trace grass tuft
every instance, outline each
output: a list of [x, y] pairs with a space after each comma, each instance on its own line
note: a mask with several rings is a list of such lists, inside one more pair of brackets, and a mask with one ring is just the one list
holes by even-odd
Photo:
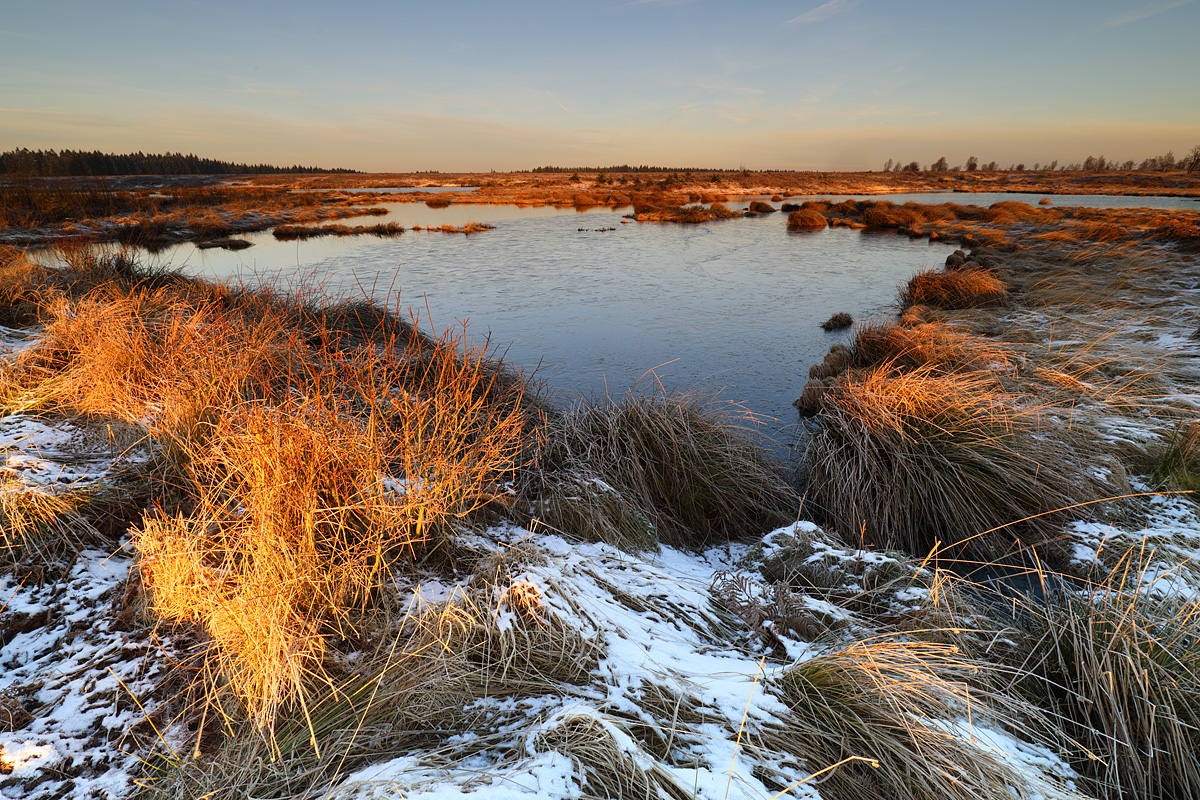
[[941, 548], [952, 558], [986, 561], [1001, 560], [1024, 547], [1050, 547], [1065, 516], [1055, 510], [1126, 493], [1114, 477], [1091, 476], [1083, 472], [1079, 443], [1032, 408], [1021, 408], [998, 388], [995, 378], [987, 373], [946, 373], [930, 365], [898, 372], [891, 361], [844, 375], [820, 396], [822, 413], [806, 447], [807, 499], [829, 516], [841, 532], [860, 532], [873, 544], [919, 555]]
[[951, 271], [927, 270], [914, 275], [902, 290], [900, 296], [900, 306], [922, 305], [948, 309], [975, 308], [1002, 305], [1007, 301], [1008, 289], [1004, 282], [986, 270], [960, 270]]
[[1193, 421], [1176, 427], [1152, 470], [1151, 477], [1156, 484], [1172, 489], [1196, 492], [1200, 492], [1200, 422]]
[[952, 647], [934, 643], [875, 640], [856, 643], [812, 657], [785, 669], [771, 686], [790, 711], [759, 735], [767, 745], [795, 755], [811, 773], [842, 762], [819, 779], [821, 796], [836, 800], [882, 797], [902, 797], [914, 800], [935, 800], [1004, 797], [1022, 780], [981, 747], [928, 720], [953, 719], [984, 709], [985, 694], [969, 687], [965, 679], [975, 668]]
[[1068, 737], [1074, 741], [1072, 765], [1083, 776], [1085, 788], [1095, 797], [1111, 800], [1119, 798], [1193, 800], [1200, 797], [1200, 638], [1200, 602], [1161, 599], [1138, 581], [1144, 568], [1141, 549], [1128, 552], [1106, 581], [1085, 593], [1069, 593], [1051, 598], [1049, 604], [1030, 604], [1032, 642], [1022, 670], [1029, 673], [1019, 686], [1032, 701], [1049, 710]]
[[818, 230], [827, 227], [827, 221], [824, 215], [818, 210], [811, 208], [803, 208], [789, 212], [786, 224], [789, 230]]
[[683, 547], [695, 547], [773, 528], [795, 518], [796, 497], [781, 476], [782, 470], [753, 439], [749, 431], [724, 417], [714, 405], [688, 395], [634, 391], [623, 397], [578, 403], [563, 416], [547, 421], [543, 432], [542, 469], [558, 477], [529, 487], [535, 520], [569, 534], [635, 548], [654, 542]]
[[907, 369], [929, 366], [948, 372], [968, 370], [1011, 370], [1015, 366], [1016, 354], [1008, 348], [982, 337], [965, 333], [945, 323], [898, 324], [890, 320], [868, 322], [857, 327], [853, 343], [851, 364], [856, 367], [867, 367], [889, 362], [898, 367]]
[[0, 469], [0, 573], [9, 571], [21, 564], [38, 565], [54, 564], [71, 557], [88, 545], [96, 545], [107, 541], [85, 512], [88, 507], [95, 504], [99, 495], [99, 489], [58, 491], [23, 484], [11, 478]]

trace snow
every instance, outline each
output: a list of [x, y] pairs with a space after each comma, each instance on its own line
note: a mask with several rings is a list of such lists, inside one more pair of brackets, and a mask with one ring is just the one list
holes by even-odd
[[[513, 578], [536, 587], [546, 608], [603, 648], [588, 683], [534, 698], [481, 697], [471, 707], [495, 721], [492, 731], [448, 733], [433, 746], [439, 757], [419, 751], [350, 771], [319, 796], [331, 798], [486, 798], [490, 800], [581, 797], [576, 765], [568, 755], [538, 743], [572, 721], [587, 720], [605, 732], [616, 749], [645, 771], [655, 769], [699, 800], [766, 800], [777, 795], [755, 772], [761, 765], [738, 736], [742, 728], [772, 721], [788, 711], [769, 688], [780, 673], [828, 648], [774, 628], [788, 659], [768, 662], [752, 635], [715, 604], [713, 586], [716, 575], [743, 576], [751, 593], [766, 591], [756, 567], [803, 541], [812, 548], [808, 561], [878, 566], [896, 560], [891, 554], [836, 546], [812, 522], [799, 522], [765, 534], [756, 542], [724, 545], [695, 554], [666, 547], [655, 553], [631, 554], [605, 544], [585, 544], [507, 524], [463, 538], [463, 544], [481, 551], [528, 545], [546, 558], [529, 562]], [[57, 579], [41, 585], [12, 573], [0, 576], [0, 703], [16, 699], [32, 718], [0, 730], [0, 798], [130, 797], [143, 753], [158, 739], [140, 723], [156, 708], [155, 687], [178, 654], [172, 640], [136, 625], [128, 631], [119, 614], [134, 561], [122, 546], [115, 551], [85, 550]], [[1194, 502], [1179, 495], [1159, 494], [1141, 499], [1137, 521], [1108, 524], [1079, 521], [1068, 524], [1074, 561], [1083, 569], [1095, 564], [1108, 567], [1132, 546], [1141, 547], [1134, 574], [1145, 594], [1165, 599], [1200, 602], [1200, 515]], [[0, 475], [27, 487], [68, 488], [101, 482], [122, 456], [101, 443], [80, 452], [80, 428], [14, 413], [0, 420]], [[1027, 779], [1028, 797], [1061, 800], [1077, 797], [1073, 773], [1060, 754], [981, 719], [931, 721], [1003, 759]], [[672, 730], [676, 757], [670, 763], [651, 761], [623, 724], [630, 720], [661, 726], [644, 702], [648, 683], [702, 710], [705, 721]], [[1100, 411], [1094, 420], [1111, 442], [1146, 446], [1162, 439], [1162, 421]], [[449, 602], [468, 588], [468, 581], [433, 577], [408, 587], [408, 602], [417, 609]], [[820, 797], [802, 769], [771, 765], [791, 797]], [[849, 612], [824, 598], [802, 595], [803, 606], [827, 618], [852, 622]], [[929, 590], [915, 584], [894, 591], [890, 599], [901, 608], [927, 602]], [[0, 358], [31, 345], [30, 336], [0, 327]], [[421, 482], [381, 476], [381, 491], [400, 496], [423, 491]], [[1180, 336], [1156, 333], [1155, 346], [1192, 353], [1196, 345]], [[606, 493], [616, 489], [598, 480], [592, 483]]]

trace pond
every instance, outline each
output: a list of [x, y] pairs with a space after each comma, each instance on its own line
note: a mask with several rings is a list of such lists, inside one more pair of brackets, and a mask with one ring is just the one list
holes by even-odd
[[[824, 333], [818, 325], [837, 311], [862, 319], [891, 314], [899, 285], [920, 269], [940, 266], [955, 246], [910, 240], [889, 232], [859, 232], [841, 228], [799, 233], [786, 231], [784, 213], [693, 226], [630, 223], [622, 217], [629, 210], [470, 205], [433, 209], [422, 203], [396, 203], [386, 217], [363, 220], [368, 224], [393, 221], [405, 226], [488, 222], [497, 228], [470, 236], [410, 231], [397, 238], [347, 237], [278, 242], [268, 233], [246, 236], [255, 246], [245, 251], [199, 250], [188, 243], [163, 252], [159, 257], [188, 272], [217, 279], [286, 282], [300, 277], [319, 281], [328, 293], [370, 297], [419, 317], [422, 327], [436, 331], [464, 322], [475, 341], [487, 339], [508, 361], [561, 397], [623, 391], [640, 382], [714, 394], [734, 410], [755, 414], [783, 457], [799, 438], [800, 424], [792, 404], [807, 379], [807, 369], [847, 333]], [[1054, 196], [1054, 204], [1194, 207], [1191, 199], [1084, 196]], [[1042, 195], [925, 194], [887, 196], [885, 200], [987, 204], [1004, 198], [1036, 202]]]
[[507, 360], [563, 397], [623, 391], [639, 382], [713, 394], [733, 409], [757, 414], [782, 455], [797, 437], [798, 415], [791, 405], [805, 382], [809, 365], [821, 359], [831, 343], [846, 340], [846, 333], [826, 333], [818, 326], [835, 312], [846, 311], [858, 319], [889, 314], [899, 285], [919, 269], [941, 265], [953, 247], [843, 229], [793, 233], [786, 230], [784, 213], [692, 226], [627, 223], [620, 211], [478, 206], [430, 209], [421, 204], [396, 205], [391, 215], [402, 224], [460, 224], [469, 220], [491, 222], [496, 229], [469, 236], [410, 231], [397, 238], [349, 237], [278, 243], [269, 233], [247, 236], [256, 246], [245, 251], [199, 250], [189, 243], [158, 254], [160, 258], [191, 273], [212, 278], [286, 282], [300, 275], [319, 282], [330, 293], [362, 296], [413, 311], [425, 329], [441, 330], [464, 321], [476, 342], [487, 338]]

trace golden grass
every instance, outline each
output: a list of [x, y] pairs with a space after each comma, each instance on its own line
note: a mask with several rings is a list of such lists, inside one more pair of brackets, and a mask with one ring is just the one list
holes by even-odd
[[890, 320], [875, 320], [860, 325], [854, 333], [852, 363], [857, 367], [866, 367], [888, 362], [897, 367], [914, 368], [929, 365], [948, 372], [968, 370], [997, 370], [1005, 372], [1016, 369], [1017, 354], [1011, 347], [968, 333], [942, 322], [921, 322], [909, 325], [896, 323]]
[[328, 640], [346, 635], [354, 616], [369, 609], [396, 564], [430, 557], [447, 542], [456, 521], [497, 497], [497, 484], [512, 477], [523, 456], [523, 432], [528, 420], [521, 383], [507, 379], [459, 330], [430, 341], [382, 310], [343, 304], [318, 307], [280, 293], [249, 294], [199, 286], [176, 276], [139, 275], [135, 264], [83, 260], [78, 287], [53, 291], [39, 311], [47, 318], [44, 337], [4, 371], [6, 405], [125, 420], [146, 429], [168, 463], [164, 510], [149, 515], [135, 538], [145, 585], [163, 619], [201, 623], [214, 645], [207, 679], [238, 697], [260, 728], [269, 729], [280, 708], [307, 697], [321, 673]]
[[487, 373], [477, 352], [456, 352], [462, 342], [444, 338], [433, 348], [371, 355], [323, 352], [320, 367], [301, 361], [302, 384], [290, 386], [291, 402], [235, 399], [221, 407], [205, 409], [201, 425], [168, 431], [196, 507], [186, 519], [149, 520], [134, 540], [156, 611], [170, 621], [200, 620], [215, 644], [217, 669], [260, 727], [268, 728], [282, 705], [305, 697], [314, 675], [319, 675], [327, 639], [347, 636], [354, 614], [364, 613], [388, 581], [394, 564], [428, 556], [450, 534], [449, 523], [492, 499], [495, 485], [516, 468], [525, 418], [516, 401], [497, 412], [486, 398], [495, 377]]
[[810, 207], [790, 212], [787, 218], [787, 228], [795, 230], [812, 230], [823, 229], [828, 225], [825, 216], [818, 210]]
[[1008, 295], [1008, 288], [1004, 281], [987, 270], [960, 270], [949, 271], [928, 270], [918, 273], [911, 278], [901, 292], [900, 299], [901, 306], [922, 305], [952, 309], [997, 306], [1006, 303]]

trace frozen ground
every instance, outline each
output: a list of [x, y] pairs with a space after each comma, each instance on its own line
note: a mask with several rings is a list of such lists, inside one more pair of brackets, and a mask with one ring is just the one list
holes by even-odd
[[[488, 696], [475, 702], [484, 727], [446, 733], [404, 755], [357, 768], [315, 796], [349, 798], [578, 797], [587, 766], [546, 744], [575, 726], [607, 732], [615, 751], [675, 797], [730, 798], [818, 797], [821, 785], [795, 763], [765, 760], [740, 741], [741, 730], [768, 724], [784, 710], [773, 687], [782, 669], [840, 644], [838, 636], [866, 635], [866, 622], [816, 594], [796, 597], [797, 614], [819, 628], [821, 636], [802, 636], [792, 629], [752, 630], [721, 601], [717, 587], [737, 587], [746, 597], [769, 603], [762, 566], [801, 537], [811, 544], [811, 559], [862, 571], [886, 566], [887, 556], [840, 548], [809, 522], [763, 534], [761, 540], [691, 554], [669, 549], [639, 557], [601, 544], [580, 544], [514, 527], [491, 528], [474, 545], [480, 549], [509, 550], [519, 545], [536, 554], [512, 577], [537, 589], [546, 609], [597, 645], [601, 656], [586, 680], [562, 693], [521, 699]], [[156, 715], [156, 683], [183, 655], [165, 632], [146, 629], [131, 606], [131, 555], [121, 545], [110, 550], [89, 549], [45, 574], [17, 571], [0, 577], [0, 798], [124, 798], [133, 794], [148, 749], [174, 746], [181, 738]], [[1200, 553], [1200, 521], [1195, 503], [1178, 495], [1146, 499], [1137, 521], [1120, 527], [1080, 521], [1069, 525], [1081, 563], [1107, 563], [1134, 544], [1143, 547], [1138, 562], [1147, 591], [1195, 601], [1200, 583], [1192, 566]], [[103, 483], [131, 453], [69, 422], [16, 414], [0, 418], [0, 492], [26, 487], [67, 492]], [[1013, 797], [1075, 798], [1072, 771], [1053, 750], [1005, 731], [999, 721], [965, 716], [934, 722], [1013, 766], [1022, 779]], [[630, 731], [664, 727], [662, 717], [646, 711], [650, 693], [686, 700], [699, 721], [666, 730], [665, 757], [651, 759]], [[897, 614], [929, 601], [924, 581], [913, 579], [887, 599]], [[433, 583], [413, 588], [414, 604], [452, 603], [464, 586]], [[1145, 440], [1148, 426], [1113, 415], [1111, 437]], [[29, 345], [25, 333], [1, 329], [0, 357]]]

